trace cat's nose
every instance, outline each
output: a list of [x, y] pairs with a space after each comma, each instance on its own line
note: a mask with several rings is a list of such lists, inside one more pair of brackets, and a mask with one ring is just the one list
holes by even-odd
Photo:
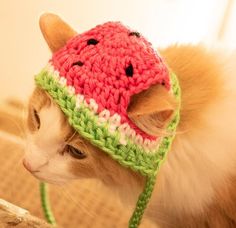
[[32, 168], [30, 164], [29, 165], [29, 161], [28, 163], [26, 159], [23, 159], [23, 163], [22, 161], [24, 167], [30, 172], [32, 172]]

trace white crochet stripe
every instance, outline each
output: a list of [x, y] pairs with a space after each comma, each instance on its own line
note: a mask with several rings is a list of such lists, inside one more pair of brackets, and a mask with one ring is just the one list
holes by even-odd
[[98, 120], [100, 124], [107, 124], [110, 133], [113, 134], [117, 130], [120, 134], [120, 143], [124, 145], [126, 145], [128, 140], [144, 149], [144, 151], [149, 153], [153, 153], [157, 151], [160, 140], [159, 139], [155, 140], [152, 141], [148, 139], [144, 139], [141, 135], [137, 134], [134, 129], [132, 129], [128, 123], [125, 123], [121, 124], [121, 116], [117, 113], [111, 116], [109, 110], [105, 109], [99, 113], [97, 112], [98, 108], [98, 105], [95, 100], [91, 98], [89, 104], [85, 100], [83, 95], [79, 94], [75, 94], [75, 88], [71, 86], [67, 86], [67, 81], [65, 77], [60, 76], [58, 71], [54, 69], [54, 67], [49, 63], [46, 67], [46, 69], [53, 77], [56, 81], [57, 80], [64, 88], [65, 86], [69, 94], [76, 97], [76, 106], [78, 109], [82, 106], [90, 107], [89, 108], [90, 110], [93, 114], [98, 116]]

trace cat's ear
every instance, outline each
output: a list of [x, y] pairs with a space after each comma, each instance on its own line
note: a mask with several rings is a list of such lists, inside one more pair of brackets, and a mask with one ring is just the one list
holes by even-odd
[[77, 34], [73, 29], [58, 16], [54, 14], [48, 13], [44, 13], [44, 14], [40, 16], [39, 23], [41, 31], [50, 49], [53, 53], [65, 45], [68, 40], [73, 37]]
[[172, 94], [163, 86], [159, 85], [154, 85], [147, 90], [140, 93], [131, 97], [131, 101], [128, 108], [128, 117], [142, 130], [148, 134], [155, 136], [159, 136], [160, 134], [169, 122], [173, 116], [174, 112], [176, 109], [178, 104], [176, 100]]

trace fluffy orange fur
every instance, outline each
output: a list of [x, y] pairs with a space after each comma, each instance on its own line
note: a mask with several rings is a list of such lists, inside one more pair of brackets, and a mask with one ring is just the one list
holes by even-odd
[[[167, 158], [160, 171], [151, 201], [145, 215], [160, 227], [200, 228], [205, 227], [215, 228], [220, 227], [236, 227], [236, 189], [236, 144], [235, 140], [236, 130], [236, 123], [234, 111], [236, 107], [236, 78], [232, 76], [236, 71], [235, 66], [229, 64], [229, 59], [224, 58], [216, 52], [210, 52], [202, 46], [180, 45], [175, 45], [159, 51], [170, 68], [175, 72], [178, 77], [182, 91], [180, 119], [176, 137]], [[61, 139], [86, 153], [86, 159], [81, 160], [73, 159], [69, 160], [69, 172], [78, 178], [98, 178], [110, 188], [116, 191], [124, 202], [134, 207], [145, 180], [141, 175], [121, 166], [107, 155], [84, 139], [70, 127], [63, 113], [60, 110], [60, 119]], [[129, 117], [143, 130], [154, 135], [166, 134], [163, 130], [171, 115], [177, 106], [176, 101], [159, 87], [153, 87], [148, 91], [133, 98], [129, 108]], [[28, 125], [32, 135], [36, 128], [35, 118], [32, 108], [40, 110], [54, 101], [42, 90], [36, 88], [30, 100], [29, 109]], [[68, 151], [60, 151], [63, 157]], [[145, 103], [145, 111], [141, 108]], [[235, 55], [230, 61], [235, 61]], [[50, 40], [50, 34], [46, 36]], [[157, 127], [153, 128], [155, 122]], [[231, 72], [228, 67], [232, 67]]]
[[[181, 133], [177, 134], [176, 140], [185, 140], [184, 137], [189, 137], [197, 131], [208, 131], [205, 127], [207, 121], [204, 117], [205, 113], [208, 112], [212, 104], [216, 104], [226, 95], [225, 86], [222, 78], [224, 74], [220, 66], [215, 57], [208, 53], [203, 47], [181, 46], [174, 46], [160, 52], [167, 63], [178, 76], [182, 90], [181, 113], [181, 120], [177, 131]], [[82, 162], [75, 160], [71, 162], [70, 171], [79, 177], [92, 178], [99, 178], [108, 186], [116, 190], [125, 201], [130, 201], [133, 206], [144, 183], [144, 178], [121, 166], [107, 155], [99, 149], [95, 147], [81, 137], [71, 129], [63, 114], [61, 114], [62, 136], [65, 140], [69, 138], [73, 135], [72, 140], [79, 149], [89, 154], [88, 159]], [[236, 196], [234, 192], [235, 178], [229, 175], [229, 184], [222, 183], [215, 191], [215, 199], [208, 205], [203, 205], [204, 210], [201, 213], [193, 214], [182, 213], [177, 211], [173, 217], [169, 213], [158, 216], [155, 215], [155, 208], [147, 212], [147, 217], [150, 213], [151, 218], [164, 227], [172, 226], [179, 227], [230, 227], [230, 223], [235, 225], [236, 213], [236, 207], [233, 200]], [[36, 88], [31, 98], [29, 107], [33, 105], [39, 110], [53, 102], [47, 94], [38, 88]], [[153, 103], [146, 103], [147, 108], [159, 111], [160, 107], [153, 106]], [[152, 199], [151, 205], [155, 205], [155, 197], [160, 198], [161, 195], [158, 196], [158, 190], [156, 190]], [[33, 129], [32, 118], [32, 111], [30, 111], [29, 120], [29, 129]], [[197, 153], [197, 151], [186, 151], [191, 157], [191, 153]], [[141, 100], [135, 100], [132, 105], [136, 106], [136, 102]], [[151, 121], [147, 119], [146, 128]], [[157, 215], [160, 209], [156, 208]], [[185, 175], [189, 175], [187, 169]], [[194, 197], [198, 197], [197, 191]], [[182, 192], [183, 196], [188, 193]], [[173, 147], [178, 146], [174, 143]], [[159, 217], [160, 221], [155, 219]], [[179, 166], [182, 165], [180, 160]], [[158, 189], [158, 180], [157, 182], [157, 189]]]

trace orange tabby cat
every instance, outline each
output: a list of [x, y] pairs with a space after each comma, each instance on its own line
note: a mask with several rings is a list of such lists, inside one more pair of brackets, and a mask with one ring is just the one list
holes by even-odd
[[[236, 106], [236, 58], [232, 55], [228, 57], [216, 52], [211, 52], [202, 46], [176, 45], [160, 51], [163, 58], [178, 77], [182, 91], [181, 108], [181, 118], [176, 137], [166, 160], [161, 167], [153, 194], [145, 215], [160, 227], [209, 227], [213, 228], [222, 227], [236, 227], [236, 120], [235, 116]], [[144, 184], [144, 178], [137, 173], [123, 167], [99, 149], [92, 145], [72, 129], [63, 113], [47, 93], [36, 87], [29, 101], [28, 130], [28, 135], [26, 152], [23, 164], [36, 178], [52, 183], [63, 183], [69, 180], [83, 178], [97, 178], [110, 188], [117, 192], [124, 203], [134, 206]], [[149, 91], [133, 98], [129, 108], [129, 116], [141, 129], [154, 135], [165, 134], [163, 129], [168, 120], [169, 113], [175, 109], [176, 101], [158, 87], [152, 87]], [[64, 45], [67, 40], [76, 34], [68, 25], [55, 15], [48, 14], [41, 17], [40, 23], [41, 29], [50, 48], [54, 52]], [[151, 125], [153, 121], [152, 113], [159, 113], [157, 123], [159, 131]], [[144, 103], [150, 113], [141, 113], [141, 117], [134, 114], [140, 111]], [[157, 93], [161, 100], [156, 99]]]

